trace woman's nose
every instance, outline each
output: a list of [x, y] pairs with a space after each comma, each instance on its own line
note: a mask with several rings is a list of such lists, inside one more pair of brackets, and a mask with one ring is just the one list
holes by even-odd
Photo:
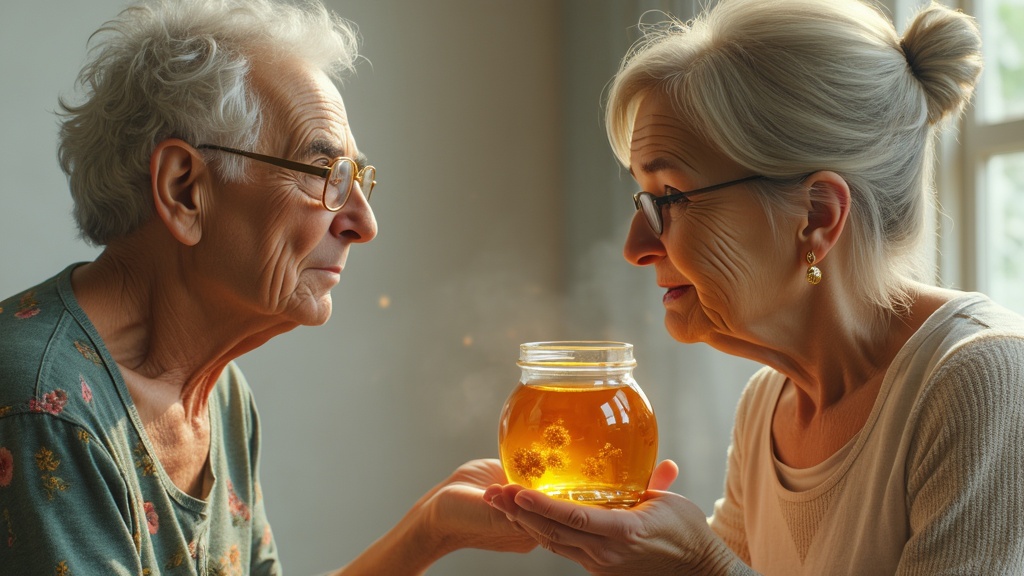
[[342, 208], [336, 214], [331, 226], [331, 233], [357, 243], [365, 243], [373, 239], [377, 233], [377, 224], [372, 210], [359, 184], [355, 182], [349, 197]]
[[666, 255], [665, 249], [660, 237], [652, 230], [642, 212], [638, 210], [633, 216], [624, 246], [623, 253], [626, 260], [637, 266], [644, 266], [654, 264]]

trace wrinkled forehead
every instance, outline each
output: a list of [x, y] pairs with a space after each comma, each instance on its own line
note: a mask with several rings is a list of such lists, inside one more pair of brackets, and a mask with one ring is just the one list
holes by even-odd
[[664, 163], [668, 162], [679, 163], [693, 168], [694, 156], [706, 147], [674, 109], [667, 97], [659, 94], [651, 94], [643, 98], [638, 108], [634, 121], [630, 147], [630, 164], [632, 173], [641, 167], [645, 171], [653, 171], [650, 166], [652, 162]]
[[314, 67], [296, 60], [288, 60], [254, 68], [254, 86], [264, 105], [263, 145], [290, 152], [306, 149], [313, 142], [318, 142], [320, 147], [332, 148], [337, 153], [332, 155], [356, 157], [357, 153], [343, 100], [336, 86], [326, 73]]

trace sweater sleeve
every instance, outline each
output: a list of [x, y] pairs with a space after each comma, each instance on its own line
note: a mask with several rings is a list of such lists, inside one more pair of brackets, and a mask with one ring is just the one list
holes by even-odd
[[140, 521], [130, 501], [128, 489], [110, 453], [86, 430], [69, 421], [46, 414], [24, 413], [0, 418], [0, 565], [4, 574], [85, 574], [136, 575], [143, 573], [138, 546]]
[[1024, 485], [1020, 480], [1024, 475], [1024, 337], [983, 333], [950, 352], [932, 378], [915, 418], [918, 422], [907, 461], [907, 502], [911, 534], [898, 565], [898, 575], [1024, 574]]
[[737, 406], [731, 441], [728, 451], [724, 495], [715, 503], [713, 515], [707, 520], [711, 528], [745, 564], [750, 564], [751, 560], [747, 540], [744, 517], [744, 507], [742, 479], [746, 423], [747, 415], [750, 409], [753, 382], [758, 378], [755, 376], [745, 390]]

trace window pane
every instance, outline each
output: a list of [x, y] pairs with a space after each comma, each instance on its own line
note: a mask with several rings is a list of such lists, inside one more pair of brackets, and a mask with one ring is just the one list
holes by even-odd
[[999, 303], [1024, 314], [1024, 151], [1012, 154], [994, 156], [988, 163], [986, 170], [987, 220], [985, 230], [987, 285], [990, 296]]
[[981, 116], [986, 122], [993, 123], [1024, 116], [1024, 0], [982, 0], [977, 4], [980, 9], [979, 23], [982, 31], [985, 68], [982, 75], [980, 91]]

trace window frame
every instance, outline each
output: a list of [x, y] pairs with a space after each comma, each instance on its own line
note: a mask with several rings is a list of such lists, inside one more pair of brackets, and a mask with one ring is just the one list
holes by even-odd
[[[933, 242], [938, 281], [941, 285], [965, 290], [987, 292], [990, 288], [990, 272], [987, 268], [987, 238], [984, 233], [987, 228], [987, 198], [985, 194], [986, 165], [993, 156], [1024, 151], [1024, 117], [998, 122], [983, 121], [979, 102], [985, 85], [979, 84], [974, 98], [960, 119], [943, 133], [936, 145], [935, 183], [939, 209], [930, 222], [938, 236]], [[919, 0], [896, 0], [897, 23], [907, 23], [916, 10], [926, 2]], [[977, 5], [986, 0], [961, 0], [945, 3], [948, 7], [960, 9], [969, 14], [978, 15]]]

